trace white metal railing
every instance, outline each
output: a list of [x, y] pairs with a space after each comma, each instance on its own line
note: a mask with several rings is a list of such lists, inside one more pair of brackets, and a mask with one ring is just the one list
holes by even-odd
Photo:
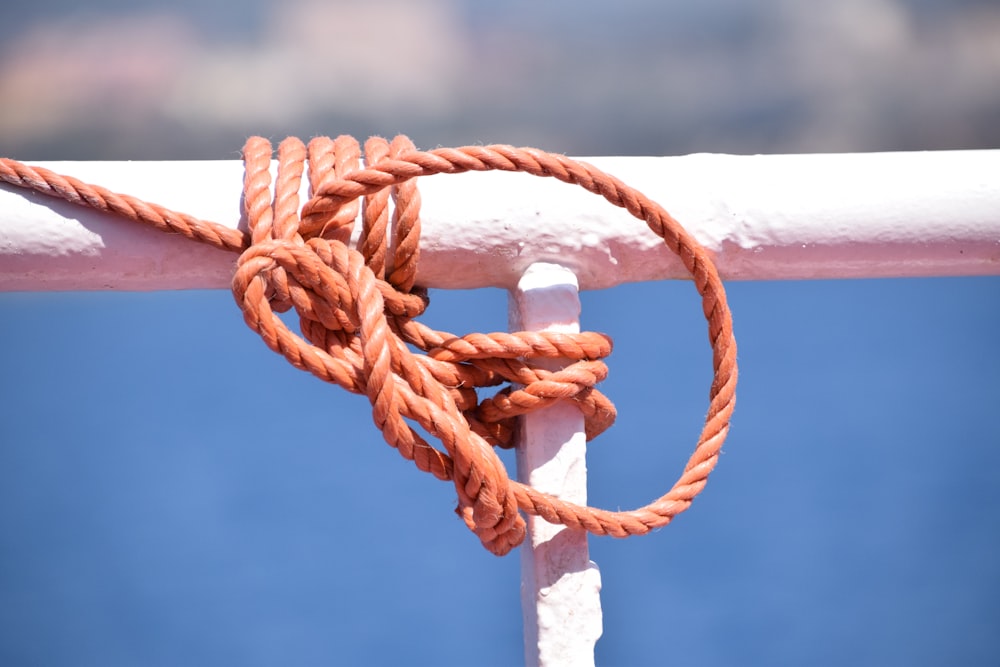
[[[729, 280], [997, 274], [1000, 150], [816, 155], [742, 156], [706, 154], [677, 157], [592, 158], [587, 160], [664, 205], [714, 255], [722, 277]], [[682, 266], [651, 232], [625, 212], [578, 188], [524, 174], [489, 172], [421, 178], [423, 225], [419, 283], [434, 288], [514, 287], [527, 266], [538, 261], [564, 263], [578, 276], [580, 289], [599, 289], [626, 282], [687, 277]], [[5, 186], [0, 187], [0, 290], [229, 288], [232, 256], [40, 195]], [[235, 228], [238, 224], [243, 171], [240, 161], [179, 162], [40, 162], [52, 170]]]
[[[777, 156], [696, 155], [673, 158], [600, 158], [587, 160], [663, 204], [715, 257], [724, 279], [825, 278], [1000, 274], [1000, 151], [948, 152]], [[643, 225], [624, 212], [579, 189], [522, 174], [478, 173], [421, 179], [423, 227], [418, 282], [436, 288], [504, 287], [511, 291], [512, 328], [571, 331], [578, 328], [578, 289], [598, 289], [625, 282], [684, 277], [683, 267]], [[0, 185], [0, 290], [228, 288], [233, 255], [24, 190]], [[529, 664], [590, 663], [601, 630], [600, 575], [588, 558], [586, 536], [532, 519], [529, 548], [522, 549], [526, 650]], [[241, 162], [43, 163], [44, 167], [236, 228], [243, 171]], [[557, 405], [523, 419], [517, 477], [539, 488], [577, 502], [586, 502], [586, 481], [582, 419], [574, 407]]]

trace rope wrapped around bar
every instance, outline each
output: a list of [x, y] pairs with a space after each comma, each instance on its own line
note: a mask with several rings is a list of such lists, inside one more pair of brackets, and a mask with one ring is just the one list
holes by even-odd
[[[254, 136], [244, 146], [245, 173], [243, 199], [247, 231], [236, 230], [8, 159], [0, 159], [0, 180], [138, 221], [240, 254], [231, 288], [248, 326], [294, 366], [370, 399], [374, 420], [387, 442], [421, 470], [454, 483], [458, 496], [458, 513], [491, 553], [504, 555], [524, 540], [525, 524], [517, 509], [554, 523], [618, 537], [645, 533], [669, 523], [704, 488], [728, 431], [737, 380], [736, 346], [724, 288], [710, 256], [662, 207], [613, 177], [588, 164], [535, 149], [497, 145], [417, 151], [407, 137], [369, 139], [364, 146], [366, 168], [360, 168], [361, 148], [352, 137], [314, 138], [307, 147], [295, 137], [284, 140], [278, 148], [278, 168], [272, 196], [270, 141]], [[527, 332], [456, 335], [431, 329], [415, 319], [428, 307], [427, 291], [415, 285], [420, 230], [417, 176], [487, 170], [520, 171], [578, 185], [643, 220], [683, 262], [700, 294], [712, 348], [714, 374], [707, 417], [697, 445], [680, 478], [666, 494], [636, 511], [615, 512], [569, 503], [510, 479], [493, 446], [512, 447], [515, 417], [562, 400], [572, 400], [585, 415], [588, 440], [603, 432], [615, 420], [614, 406], [594, 386], [608, 375], [602, 359], [611, 352], [611, 339], [598, 333], [567, 334]], [[299, 316], [301, 336], [290, 330], [276, 314], [294, 308]], [[562, 371], [548, 371], [535, 364], [540, 357], [572, 360]], [[311, 197], [300, 209], [299, 192], [307, 161]], [[476, 388], [512, 383], [492, 397], [479, 401]], [[349, 245], [359, 206], [363, 224], [356, 250]], [[430, 445], [409, 422], [440, 440], [443, 450]], [[396, 202], [390, 224], [388, 200]]]

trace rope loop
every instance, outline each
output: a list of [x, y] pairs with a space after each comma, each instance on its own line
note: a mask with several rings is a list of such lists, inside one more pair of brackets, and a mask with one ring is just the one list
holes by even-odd
[[[388, 444], [423, 471], [454, 484], [458, 498], [457, 512], [490, 552], [502, 556], [523, 541], [527, 525], [518, 510], [573, 528], [620, 537], [645, 533], [669, 523], [704, 488], [728, 431], [737, 380], [736, 348], [725, 290], [709, 254], [660, 205], [591, 165], [535, 149], [496, 145], [417, 151], [408, 137], [370, 138], [362, 148], [352, 137], [314, 137], [307, 146], [297, 138], [286, 138], [277, 148], [277, 174], [271, 181], [272, 144], [256, 136], [245, 142], [243, 204], [248, 230], [240, 232], [45, 170], [0, 157], [0, 179], [239, 253], [231, 291], [249, 327], [294, 366], [369, 399], [375, 423]], [[418, 176], [488, 170], [520, 171], [580, 186], [643, 220], [683, 262], [700, 294], [713, 352], [714, 375], [705, 425], [684, 472], [669, 492], [642, 508], [620, 513], [569, 503], [510, 479], [493, 447], [513, 447], [516, 417], [561, 401], [572, 400], [585, 416], [587, 438], [594, 438], [610, 426], [616, 415], [612, 402], [595, 388], [609, 372], [602, 359], [612, 352], [611, 339], [601, 334], [526, 332], [456, 335], [431, 329], [416, 319], [428, 307], [427, 291], [416, 285], [420, 230]], [[277, 315], [295, 309], [301, 333], [292, 332]], [[537, 359], [566, 358], [571, 363], [557, 371], [545, 370]], [[476, 389], [511, 383], [491, 397], [480, 400]], [[412, 424], [439, 440], [441, 449], [428, 444]], [[303, 177], [308, 177], [310, 198], [300, 206]], [[360, 211], [362, 227], [353, 230]]]

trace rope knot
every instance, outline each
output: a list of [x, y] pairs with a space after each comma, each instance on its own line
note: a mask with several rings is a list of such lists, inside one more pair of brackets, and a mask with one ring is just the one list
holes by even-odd
[[[594, 386], [607, 376], [607, 367], [598, 360], [611, 352], [611, 340], [600, 334], [497, 333], [456, 336], [433, 330], [414, 320], [428, 306], [427, 291], [414, 287], [419, 249], [419, 202], [412, 165], [397, 158], [416, 152], [407, 138], [367, 140], [364, 152], [368, 170], [360, 170], [360, 146], [349, 137], [313, 139], [307, 148], [297, 139], [287, 139], [278, 147], [278, 168], [271, 196], [271, 143], [257, 137], [245, 146], [244, 208], [251, 243], [239, 258], [232, 288], [248, 324], [295, 365], [370, 399], [374, 420], [388, 442], [420, 468], [455, 483], [462, 518], [492, 552], [505, 553], [522, 541], [525, 529], [507, 473], [491, 446], [512, 447], [515, 417], [562, 400], [575, 400], [588, 417], [588, 436], [602, 432], [614, 419], [614, 407]], [[580, 360], [559, 372], [533, 366], [532, 360], [556, 357]], [[275, 314], [294, 308], [299, 315], [302, 338], [288, 329]], [[518, 383], [479, 403], [476, 389], [506, 382]], [[312, 196], [299, 211], [299, 193], [307, 159]], [[409, 425], [409, 419], [440, 440], [445, 451], [434, 449]], [[355, 250], [350, 245], [360, 207], [362, 223]], [[426, 355], [413, 354], [408, 345], [427, 351]], [[390, 221], [388, 198], [396, 203]]]
[[[374, 420], [386, 441], [419, 468], [456, 485], [460, 515], [491, 552], [502, 556], [524, 539], [526, 523], [517, 510], [577, 529], [623, 537], [662, 527], [690, 505], [716, 464], [734, 406], [737, 374], [735, 341], [725, 291], [709, 254], [661, 206], [596, 167], [542, 151], [499, 145], [417, 151], [406, 137], [368, 139], [364, 148], [366, 168], [360, 168], [361, 147], [352, 137], [314, 138], [307, 146], [293, 137], [280, 143], [272, 196], [271, 143], [257, 136], [246, 142], [243, 202], [247, 231], [242, 232], [9, 159], [0, 158], [0, 181], [111, 213], [240, 254], [231, 288], [247, 324], [273, 349], [297, 367], [370, 399]], [[714, 372], [708, 415], [697, 445], [681, 477], [669, 492], [637, 511], [613, 512], [566, 502], [510, 479], [492, 447], [514, 445], [515, 418], [561, 400], [572, 400], [585, 415], [587, 436], [592, 439], [614, 422], [614, 405], [594, 387], [608, 375], [602, 359], [612, 352], [610, 338], [596, 333], [565, 334], [530, 332], [454, 335], [429, 328], [415, 319], [428, 307], [427, 292], [416, 285], [420, 227], [417, 176], [487, 170], [520, 171], [577, 185], [642, 219], [686, 265], [700, 294], [712, 347]], [[292, 332], [276, 314], [294, 308], [299, 317], [301, 335]], [[480, 401], [476, 389], [511, 383], [491, 397]], [[300, 208], [300, 190], [308, 159], [309, 198]], [[443, 451], [430, 445], [411, 424], [441, 441]], [[570, 362], [559, 371], [544, 368], [546, 358]], [[363, 221], [354, 248], [350, 247], [359, 210]], [[388, 201], [396, 203], [390, 221]]]

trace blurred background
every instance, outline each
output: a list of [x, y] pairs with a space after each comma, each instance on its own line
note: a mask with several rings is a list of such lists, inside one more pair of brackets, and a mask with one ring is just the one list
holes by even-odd
[[[381, 441], [363, 399], [323, 385], [274, 356], [245, 328], [228, 292], [0, 294], [0, 665], [510, 665], [522, 662], [518, 556], [490, 557], [453, 514], [454, 488], [419, 474]], [[94, 0], [88, 3], [19, 2], [0, 7], [0, 154], [23, 160], [236, 159], [247, 136], [408, 134], [419, 147], [504, 142], [581, 156], [971, 149], [1000, 148], [1000, 5], [994, 0], [747, 0], [571, 2], [185, 0], [163, 3]], [[644, 539], [592, 539], [592, 557], [603, 569], [605, 629], [596, 657], [604, 665], [994, 665], [1000, 662], [1000, 350], [1000, 278], [731, 283], [741, 362], [740, 401], [721, 465], [692, 511]], [[664, 492], [680, 472], [705, 412], [711, 363], [699, 305], [690, 284], [638, 284], [583, 295], [583, 325], [616, 337], [606, 391], [619, 406], [620, 423], [590, 446], [591, 502], [606, 508], [635, 507]], [[428, 323], [458, 333], [506, 328], [503, 291], [433, 292]]]
[[624, 1], [611, 3], [562, 0], [489, 3], [457, 0], [336, 1], [194, 0], [160, 3], [99, 0], [87, 3], [8, 3], [0, 25], [0, 152], [26, 159], [222, 158], [232, 156], [247, 135], [407, 133], [421, 146], [500, 142], [533, 145], [574, 155], [665, 154], [706, 151], [779, 152], [968, 148], [1000, 144], [1000, 8], [994, 0], [844, 0], [834, 3], [806, 3], [795, 0]]

